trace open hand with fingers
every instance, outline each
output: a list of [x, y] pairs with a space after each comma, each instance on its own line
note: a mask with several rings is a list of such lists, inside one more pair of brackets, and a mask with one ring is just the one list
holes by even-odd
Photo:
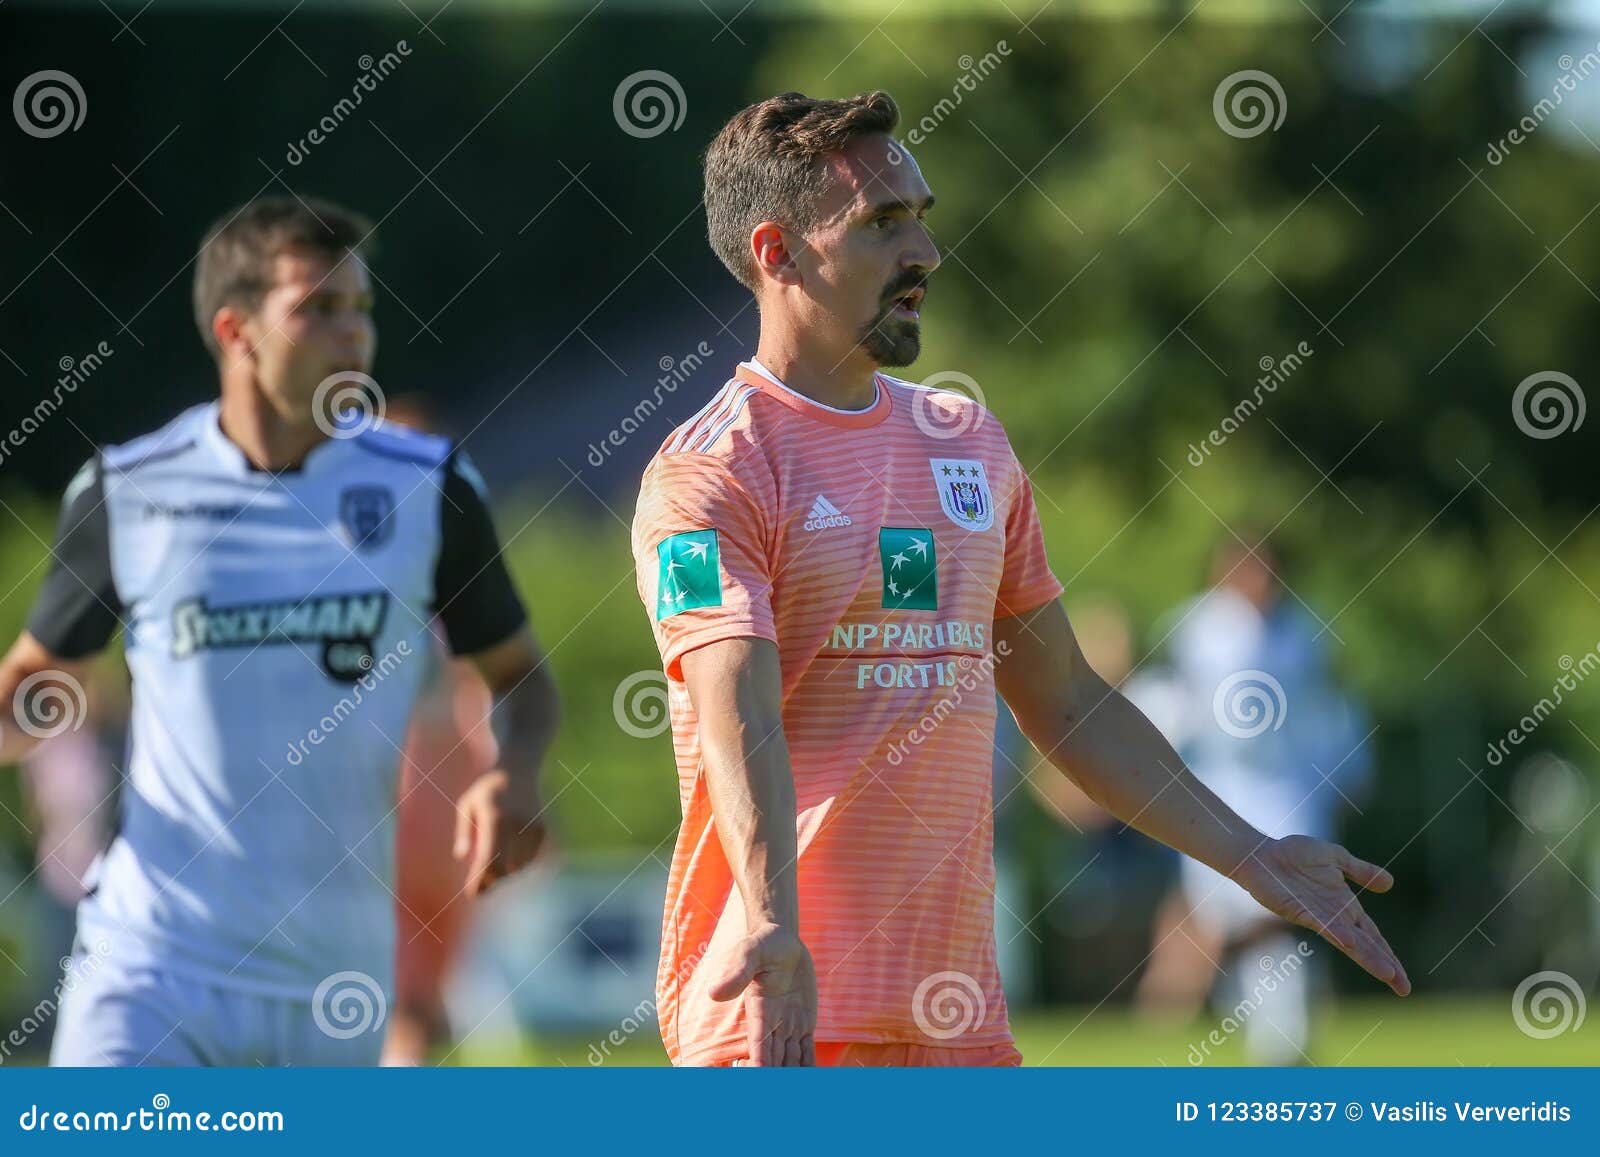
[[1346, 879], [1366, 890], [1381, 893], [1389, 891], [1395, 882], [1388, 870], [1359, 859], [1339, 845], [1300, 834], [1270, 841], [1254, 853], [1232, 877], [1266, 908], [1287, 921], [1316, 931], [1371, 975], [1403, 997], [1412, 990], [1403, 966], [1371, 918], [1364, 911]]
[[758, 928], [741, 941], [727, 970], [710, 991], [711, 998], [718, 1001], [744, 999], [749, 1047], [749, 1064], [762, 1067], [815, 1066], [814, 1034], [818, 1006], [817, 979], [810, 953], [795, 933], [769, 923]]

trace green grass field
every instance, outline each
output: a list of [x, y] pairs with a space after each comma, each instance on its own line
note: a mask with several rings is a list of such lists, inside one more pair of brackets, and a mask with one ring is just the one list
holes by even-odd
[[[1309, 1055], [1314, 1064], [1332, 1066], [1499, 1066], [1600, 1065], [1600, 1027], [1586, 1019], [1577, 1029], [1546, 1040], [1526, 1036], [1513, 1021], [1509, 994], [1504, 998], [1361, 999], [1344, 1001], [1322, 1011]], [[1055, 1066], [1190, 1066], [1193, 1047], [1201, 1046], [1218, 1022], [1212, 1018], [1169, 1027], [1148, 1023], [1123, 1010], [1070, 1007], [1015, 1016], [1014, 1029], [1027, 1064]], [[599, 1061], [612, 1065], [663, 1066], [667, 1061], [653, 1028], [645, 1028], [604, 1056], [595, 1051], [605, 1033], [587, 1037], [546, 1037], [499, 1045], [481, 1041], [462, 1046], [447, 1061], [452, 1064], [519, 1064], [588, 1066]], [[1241, 1032], [1212, 1048], [1206, 1065], [1247, 1064]]]

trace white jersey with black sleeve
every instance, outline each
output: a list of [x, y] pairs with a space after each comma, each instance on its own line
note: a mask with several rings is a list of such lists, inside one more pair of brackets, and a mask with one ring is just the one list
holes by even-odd
[[295, 471], [259, 472], [221, 431], [216, 403], [194, 407], [151, 435], [97, 453], [68, 487], [52, 563], [27, 629], [64, 659], [92, 654], [121, 627], [134, 691], [130, 749], [117, 835], [99, 862], [78, 918], [83, 940], [108, 944], [117, 963], [153, 967], [251, 991], [305, 999], [331, 973], [356, 969], [391, 987], [394, 949], [393, 847], [398, 768], [409, 715], [427, 666], [429, 622], [437, 615], [453, 652], [467, 655], [503, 641], [523, 625], [526, 615], [502, 561], [478, 473], [447, 440], [384, 424], [319, 444]]

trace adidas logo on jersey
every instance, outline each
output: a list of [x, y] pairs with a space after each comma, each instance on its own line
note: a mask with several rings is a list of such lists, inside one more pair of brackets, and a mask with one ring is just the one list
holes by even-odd
[[803, 530], [810, 531], [852, 525], [852, 519], [843, 513], [824, 496], [819, 494], [809, 512], [807, 519], [803, 524]]

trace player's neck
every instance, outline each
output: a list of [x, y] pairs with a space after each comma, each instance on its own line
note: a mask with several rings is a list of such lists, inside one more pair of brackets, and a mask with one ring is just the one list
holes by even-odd
[[260, 470], [275, 472], [299, 466], [310, 451], [327, 439], [315, 423], [293, 424], [285, 421], [252, 383], [240, 383], [232, 388], [226, 383], [222, 391], [219, 419], [222, 433], [241, 450], [251, 465]]
[[833, 357], [802, 349], [795, 344], [763, 334], [755, 358], [788, 388], [824, 405], [840, 410], [868, 410], [876, 401], [875, 367], [861, 358], [858, 351], [840, 362]]

